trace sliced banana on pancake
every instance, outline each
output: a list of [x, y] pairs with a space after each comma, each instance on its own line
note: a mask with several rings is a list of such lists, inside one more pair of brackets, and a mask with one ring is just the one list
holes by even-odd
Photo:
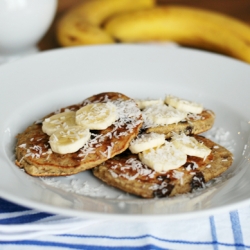
[[76, 125], [75, 118], [75, 112], [73, 111], [64, 111], [66, 112], [59, 113], [51, 116], [43, 121], [42, 127], [42, 131], [47, 134], [49, 135], [53, 134], [56, 130], [61, 129], [67, 129], [67, 127]]
[[194, 156], [202, 158], [206, 158], [211, 152], [211, 150], [202, 143], [198, 142], [194, 137], [187, 136], [183, 133], [179, 134], [174, 134], [171, 141], [177, 149], [181, 150], [182, 151], [186, 154], [190, 156]]
[[[166, 197], [172, 197], [176, 195], [192, 192], [196, 189], [204, 188], [206, 182], [218, 177], [228, 169], [232, 164], [234, 155], [225, 148], [202, 136], [195, 135], [196, 140], [202, 143], [212, 150], [209, 156], [204, 159], [197, 157], [187, 156], [187, 161], [178, 168], [167, 171], [161, 172], [156, 171], [150, 168], [139, 160], [137, 154], [128, 153], [120, 155], [106, 161], [92, 170], [95, 176], [109, 185], [120, 189], [127, 193], [129, 193], [146, 198], [152, 198], [157, 197], [161, 198]], [[159, 157], [159, 162], [162, 163], [163, 159]]]
[[117, 120], [117, 110], [116, 106], [112, 103], [110, 102], [106, 102], [108, 103], [92, 103], [85, 106], [79, 109], [76, 113], [76, 123], [81, 126], [94, 130], [102, 130], [107, 128], [108, 127]]
[[160, 146], [165, 143], [165, 138], [164, 134], [150, 133], [148, 134], [142, 134], [138, 136], [133, 140], [131, 142], [129, 148], [132, 153], [136, 154], [140, 152], [144, 151], [148, 149]]
[[57, 153], [62, 154], [72, 153], [77, 151], [84, 146], [84, 145], [90, 138], [91, 134], [89, 130], [84, 128], [80, 126], [71, 126], [67, 129], [61, 129], [57, 130], [51, 135], [49, 139], [49, 143], [53, 152]]
[[[33, 176], [66, 176], [75, 174], [93, 168], [107, 160], [123, 152], [128, 148], [131, 141], [138, 135], [143, 123], [142, 115], [140, 110], [133, 99], [118, 92], [104, 92], [89, 97], [80, 103], [74, 104], [60, 109], [60, 111], [71, 110], [77, 111], [82, 108], [90, 104], [107, 103], [111, 110], [114, 106], [116, 107], [117, 119], [113, 115], [113, 120], [116, 119], [110, 126], [102, 130], [91, 130], [91, 135], [87, 131], [85, 135], [85, 127], [80, 126], [79, 130], [71, 131], [72, 126], [55, 132], [54, 136], [50, 138], [47, 134], [42, 131], [42, 124], [39, 122], [35, 122], [29, 126], [22, 132], [17, 135], [17, 141], [15, 149], [16, 157], [15, 163], [18, 167], [22, 168], [29, 174]], [[103, 119], [98, 116], [94, 116], [95, 120]], [[51, 117], [53, 113], [49, 113], [46, 117]], [[107, 107], [107, 114], [110, 111]], [[68, 151], [76, 151], [71, 153]]]
[[165, 144], [162, 146], [157, 148], [153, 148], [139, 153], [139, 158], [141, 162], [145, 164], [149, 167], [153, 169], [158, 172], [168, 171], [170, 170], [179, 168], [181, 166], [186, 163], [187, 159], [187, 155], [182, 151], [176, 148], [171, 142], [165, 141]]
[[200, 114], [203, 110], [203, 106], [201, 104], [194, 102], [182, 99], [179, 98], [171, 95], [168, 95], [165, 99], [165, 103], [172, 107], [176, 108], [177, 109], [188, 113], [188, 112], [196, 114]]
[[148, 127], [150, 127], [151, 123], [154, 127], [157, 123], [157, 125], [165, 125], [177, 123], [183, 120], [187, 117], [187, 113], [182, 111], [180, 111], [172, 107], [165, 105], [152, 105], [154, 106], [149, 106], [142, 111], [143, 118]]
[[165, 102], [161, 99], [138, 99], [136, 100], [135, 100], [139, 108], [140, 109], [142, 110], [149, 106], [156, 105], [163, 105], [164, 103]]

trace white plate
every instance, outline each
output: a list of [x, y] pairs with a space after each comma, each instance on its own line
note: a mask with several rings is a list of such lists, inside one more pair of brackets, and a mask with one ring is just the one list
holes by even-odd
[[[222, 211], [235, 209], [250, 202], [250, 188], [249, 149], [250, 115], [248, 109], [250, 105], [249, 91], [250, 65], [219, 55], [188, 49], [149, 45], [117, 45], [115, 46], [98, 46], [64, 49], [43, 53], [9, 64], [0, 67], [0, 97], [1, 103], [0, 118], [1, 147], [0, 156], [0, 196], [16, 203], [50, 212], [87, 218], [117, 218], [129, 220], [161, 219], [181, 219], [199, 215], [209, 215]], [[88, 172], [69, 177], [43, 180], [29, 176], [14, 165], [14, 155], [15, 135], [20, 132], [33, 122], [48, 113], [62, 107], [80, 102], [89, 96], [104, 91], [118, 91], [134, 98], [163, 98], [167, 94], [171, 94], [198, 102], [203, 103], [205, 107], [212, 109], [216, 114], [215, 130], [221, 130], [224, 137], [216, 137], [209, 132], [210, 136], [232, 150], [235, 157], [233, 165], [221, 179], [206, 189], [190, 195], [183, 195], [175, 198], [151, 199], [140, 199], [104, 185]]]

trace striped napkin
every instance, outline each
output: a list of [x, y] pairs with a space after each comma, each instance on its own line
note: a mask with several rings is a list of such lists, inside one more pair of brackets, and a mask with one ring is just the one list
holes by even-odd
[[135, 222], [130, 222], [115, 220], [89, 220], [81, 218], [74, 218], [42, 212], [17, 205], [0, 198], [0, 250], [16, 249], [20, 250], [53, 249], [58, 250], [62, 249], [111, 250], [119, 249], [126, 250], [137, 250], [153, 249], [157, 250], [166, 249], [190, 249], [194, 250], [209, 249], [219, 250], [224, 249], [250, 249], [250, 206], [243, 207], [236, 211], [227, 212], [208, 217], [201, 217], [194, 219], [175, 221]]

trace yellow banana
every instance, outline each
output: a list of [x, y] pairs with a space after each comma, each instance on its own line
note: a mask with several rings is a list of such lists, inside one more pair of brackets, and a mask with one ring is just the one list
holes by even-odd
[[211, 11], [209, 11], [183, 6], [160, 6], [158, 7], [145, 10], [139, 10], [121, 14], [111, 18], [106, 22], [104, 28], [108, 34], [121, 42], [127, 42], [164, 41], [173, 41], [182, 45], [204, 49], [224, 54], [250, 63], [250, 26], [232, 17]]
[[100, 27], [105, 20], [110, 17], [116, 14], [128, 11], [150, 8], [155, 5], [155, 0], [91, 0], [87, 1], [84, 1], [67, 12], [59, 21], [57, 25], [57, 40], [61, 46], [72, 46], [92, 44], [101, 44], [114, 43], [115, 41], [112, 36], [107, 33]]

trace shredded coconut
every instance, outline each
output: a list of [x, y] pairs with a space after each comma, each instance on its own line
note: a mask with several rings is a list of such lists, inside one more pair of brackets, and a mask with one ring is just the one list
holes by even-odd
[[213, 128], [208, 131], [210, 132], [205, 133], [205, 136], [209, 139], [210, 139], [215, 142], [229, 150], [230, 152], [234, 152], [236, 144], [236, 142], [232, 139], [230, 139], [230, 132], [225, 130], [224, 128], [220, 127], [213, 127]]
[[200, 120], [204, 118], [204, 116], [203, 118], [200, 114], [188, 113], [187, 116], [187, 120], [192, 120], [190, 121], [195, 120]]
[[173, 170], [173, 177], [180, 180], [180, 184], [183, 185], [183, 177], [184, 173], [176, 170]]
[[58, 188], [67, 192], [69, 192], [87, 196], [96, 197], [103, 197], [103, 185], [100, 185], [96, 187], [92, 187], [87, 181], [83, 181], [80, 179], [75, 178], [75, 179], [70, 180], [68, 184], [66, 183], [64, 183], [57, 179], [56, 178], [40, 177], [40, 178], [45, 184]]
[[[107, 95], [103, 100], [98, 100], [105, 102], [112, 102], [116, 106], [118, 119], [114, 122], [112, 130], [105, 134], [98, 135], [93, 133], [91, 138], [89, 141], [80, 151], [79, 157], [83, 157], [83, 161], [89, 154], [95, 153], [95, 149], [97, 145], [101, 146], [104, 141], [108, 138], [109, 139], [113, 138], [118, 139], [125, 137], [132, 133], [134, 128], [139, 125], [143, 121], [139, 118], [141, 117], [141, 112], [133, 100], [125, 100], [119, 99], [114, 101], [110, 100]], [[106, 150], [100, 152], [104, 157], [109, 158], [111, 157], [114, 144], [110, 145], [107, 145]], [[118, 128], [123, 128], [127, 131], [118, 132]]]

